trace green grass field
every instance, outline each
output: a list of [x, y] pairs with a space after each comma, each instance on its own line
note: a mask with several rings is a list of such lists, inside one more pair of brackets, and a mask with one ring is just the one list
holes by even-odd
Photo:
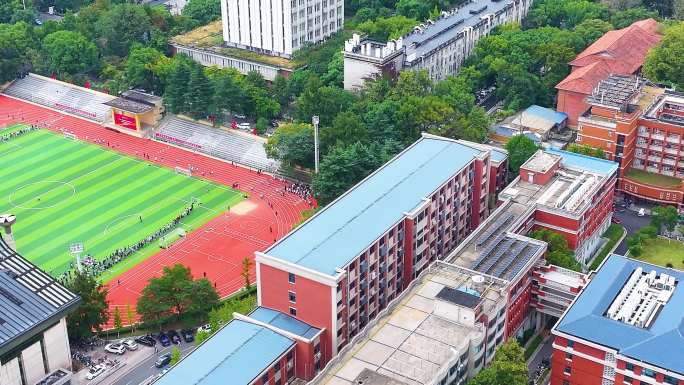
[[[191, 214], [183, 219], [181, 227], [190, 232], [244, 198], [240, 192], [206, 181], [177, 174], [173, 171], [83, 142], [71, 140], [52, 132], [41, 129], [0, 144], [0, 213], [12, 213], [18, 215], [14, 233], [18, 251], [27, 258], [55, 276], [66, 270], [73, 258], [69, 253], [69, 244], [82, 241], [86, 253], [101, 260], [118, 248], [134, 244], [152, 234], [180, 214], [194, 197], [201, 202]], [[101, 279], [107, 281], [129, 269], [159, 250], [159, 242], [154, 242], [108, 271]]]
[[637, 258], [640, 260], [665, 267], [669, 262], [675, 269], [684, 270], [684, 244], [675, 240], [670, 240], [659, 238], [644, 241], [643, 253]]

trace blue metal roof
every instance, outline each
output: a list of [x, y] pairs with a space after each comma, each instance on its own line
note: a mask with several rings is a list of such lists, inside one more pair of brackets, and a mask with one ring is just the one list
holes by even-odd
[[253, 312], [249, 314], [249, 317], [255, 320], [265, 323], [307, 339], [313, 339], [320, 331], [320, 329], [314, 327], [287, 314], [278, 311], [263, 307], [257, 307]]
[[524, 113], [536, 116], [545, 120], [550, 121], [556, 124], [560, 124], [567, 119], [567, 113], [558, 112], [552, 109], [543, 107], [536, 105], [532, 105], [526, 109]]
[[618, 169], [618, 164], [612, 161], [566, 151], [553, 148], [545, 150], [545, 151], [562, 157], [562, 165], [569, 167], [574, 167], [606, 175], [611, 174]]
[[499, 162], [503, 161], [508, 158], [508, 155], [504, 152], [495, 148], [492, 148], [490, 152], [491, 156], [491, 160]]
[[286, 353], [296, 342], [267, 328], [240, 320], [234, 319], [182, 360], [157, 381], [154, 385], [224, 385], [228, 383], [235, 385], [248, 385], [265, 369], [269, 367], [276, 359]]
[[[661, 368], [684, 374], [684, 273], [676, 270], [664, 268], [612, 254], [606, 261], [578, 298], [556, 326], [558, 331], [618, 350], [623, 355], [652, 364]], [[646, 273], [654, 269], [658, 274], [665, 273], [675, 277], [678, 283], [670, 299], [662, 309], [649, 329], [634, 326], [603, 316], [636, 267], [642, 267]]]
[[447, 139], [431, 137], [423, 137], [373, 174], [315, 215], [301, 226], [267, 250], [265, 254], [332, 276], [336, 274], [336, 268], [342, 268], [400, 220], [404, 217], [404, 212], [411, 211], [442, 184], [464, 167], [478, 154], [483, 151]]

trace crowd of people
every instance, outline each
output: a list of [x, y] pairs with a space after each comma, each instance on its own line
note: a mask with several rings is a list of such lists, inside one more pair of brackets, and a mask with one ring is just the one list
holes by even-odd
[[312, 191], [310, 185], [303, 183], [297, 182], [286, 186], [286, 191], [297, 195], [305, 201], [309, 202], [313, 196]]
[[37, 126], [31, 125], [32, 126], [27, 126], [20, 128], [22, 129], [12, 131], [12, 132], [0, 135], [0, 142], [6, 142], [10, 140], [25, 134], [39, 129]]
[[[181, 220], [191, 214], [195, 207], [195, 202], [190, 202], [192, 203], [170, 222], [165, 225], [154, 233], [142, 240], [130, 246], [118, 249], [102, 260], [97, 260], [90, 255], [87, 255], [82, 259], [81, 264], [83, 271], [93, 276], [98, 276], [146, 246], [160, 239], [177, 227]], [[74, 276], [77, 268], [72, 261], [68, 270], [58, 277], [58, 281], [65, 284], [71, 280]], [[142, 216], [139, 216], [139, 221], [143, 221]]]

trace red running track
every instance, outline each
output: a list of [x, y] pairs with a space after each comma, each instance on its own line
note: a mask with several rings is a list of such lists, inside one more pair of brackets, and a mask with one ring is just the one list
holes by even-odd
[[[178, 166], [187, 168], [189, 164], [196, 169], [195, 175], [229, 186], [237, 182], [240, 190], [250, 194], [250, 198], [240, 205], [242, 213], [230, 212], [221, 214], [169, 248], [154, 255], [108, 284], [110, 311], [119, 306], [125, 324], [127, 320], [126, 306], [134, 309], [138, 297], [150, 278], [160, 275], [162, 268], [179, 262], [191, 267], [194, 277], [205, 277], [215, 284], [221, 297], [228, 296], [243, 287], [244, 281], [241, 275], [241, 264], [244, 257], [254, 258], [254, 252], [264, 250], [276, 240], [288, 233], [294, 224], [298, 222], [302, 211], [311, 206], [295, 194], [282, 193], [285, 183], [270, 176], [159, 142], [135, 137], [105, 129], [101, 125], [0, 95], [0, 127], [15, 122], [34, 124], [56, 131], [66, 131], [76, 134], [80, 140], [91, 142], [140, 159], [147, 155], [149, 161], [172, 168]], [[252, 282], [255, 278], [254, 266], [252, 266]]]

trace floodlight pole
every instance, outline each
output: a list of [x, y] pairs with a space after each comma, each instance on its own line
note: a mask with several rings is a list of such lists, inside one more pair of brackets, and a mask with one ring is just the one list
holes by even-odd
[[312, 117], [312, 122], [314, 126], [314, 141], [315, 171], [316, 175], [319, 171], [319, 116], [316, 115]]

